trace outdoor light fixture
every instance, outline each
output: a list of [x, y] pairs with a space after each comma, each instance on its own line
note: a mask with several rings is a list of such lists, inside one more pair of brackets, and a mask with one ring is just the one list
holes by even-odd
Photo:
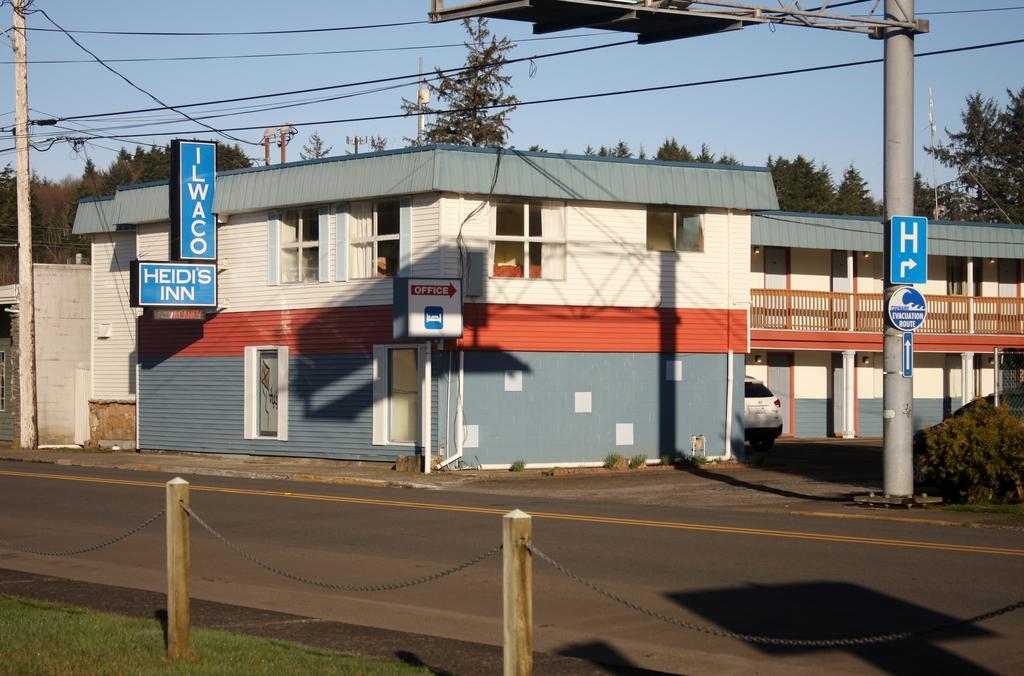
[[754, 255], [758, 255], [762, 252], [761, 251], [759, 246], [755, 246], [753, 250]]
[[864, 366], [865, 365], [869, 364], [870, 360], [870, 356], [864, 354], [861, 358], [861, 362]]
[[869, 259], [871, 255], [870, 252], [864, 252], [863, 257], [863, 258], [868, 259]]
[[762, 361], [762, 356], [759, 354], [755, 354], [754, 359], [755, 363], [760, 364]]

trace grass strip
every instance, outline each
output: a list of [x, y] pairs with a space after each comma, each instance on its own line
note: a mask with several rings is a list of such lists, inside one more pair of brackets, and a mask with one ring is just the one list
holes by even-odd
[[179, 674], [331, 674], [358, 675], [429, 674], [429, 670], [396, 662], [343, 654], [289, 642], [265, 639], [222, 631], [192, 628], [191, 635], [192, 658], [172, 663], [167, 660], [163, 629], [159, 621], [127, 618], [99, 613], [76, 607], [0, 595], [0, 674], [93, 674], [97, 675], [146, 674], [174, 675]]

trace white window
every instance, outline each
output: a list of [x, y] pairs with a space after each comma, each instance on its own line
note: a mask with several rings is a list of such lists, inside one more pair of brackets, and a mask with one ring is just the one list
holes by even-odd
[[244, 383], [244, 439], [263, 439], [288, 440], [288, 348], [283, 346], [254, 346], [245, 348]]
[[292, 209], [283, 211], [280, 223], [280, 283], [292, 283], [315, 282], [319, 281], [320, 240], [319, 207]]
[[397, 277], [400, 261], [400, 243], [401, 213], [400, 200], [379, 201], [368, 205], [354, 205], [350, 237], [350, 278]]
[[679, 209], [647, 207], [647, 251], [667, 251], [700, 252], [704, 251], [703, 220], [701, 212], [690, 209]]
[[419, 445], [424, 402], [421, 384], [425, 376], [425, 352], [421, 347], [410, 345], [374, 346], [373, 422], [373, 445]]
[[566, 236], [564, 204], [544, 202], [518, 202], [505, 201], [494, 204], [490, 250], [492, 277], [501, 277], [563, 280], [565, 276]]

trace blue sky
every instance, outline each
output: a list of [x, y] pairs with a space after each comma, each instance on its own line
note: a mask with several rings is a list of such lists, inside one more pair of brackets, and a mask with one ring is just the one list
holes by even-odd
[[[610, 145], [623, 138], [633, 149], [653, 152], [667, 136], [698, 150], [702, 141], [751, 165], [763, 165], [768, 156], [803, 154], [829, 166], [837, 180], [846, 166], [855, 164], [880, 198], [882, 170], [882, 68], [880, 64], [817, 73], [592, 100], [524, 107], [511, 114], [511, 144], [521, 149], [536, 144], [553, 151], [582, 152], [586, 146]], [[308, 56], [110, 64], [170, 105], [416, 73], [421, 55], [427, 68], [461, 66], [464, 48], [427, 46], [462, 43], [462, 26], [452, 23], [280, 36], [150, 37], [80, 34], [75, 37], [103, 59], [170, 57], [413, 47], [403, 50]], [[721, 35], [646, 46], [630, 45], [542, 60], [509, 66], [513, 92], [524, 100], [711, 79], [882, 57], [882, 43], [862, 36], [810, 29], [756, 27]], [[313, 28], [425, 20], [430, 0], [380, 0], [376, 2], [148, 1], [60, 2], [37, 0], [35, 4], [68, 30], [187, 31], [229, 31]], [[32, 117], [77, 115], [149, 107], [153, 102], [95, 63], [44, 64], [41, 60], [90, 58], [61, 34], [32, 31], [29, 36], [29, 94]], [[930, 179], [932, 162], [920, 148], [928, 142], [928, 87], [933, 87], [940, 142], [943, 128], [957, 129], [965, 96], [977, 90], [1004, 103], [1007, 89], [1024, 87], [1024, 44], [917, 60], [916, 119], [917, 168]], [[292, 160], [314, 130], [339, 154], [346, 151], [346, 136], [384, 136], [395, 149], [416, 132], [413, 118], [327, 125], [308, 122], [398, 113], [402, 97], [414, 98], [415, 86], [281, 110], [239, 114], [210, 120], [217, 127], [269, 127], [292, 121], [300, 131], [288, 150]], [[1024, 10], [942, 15], [929, 12], [1024, 6], [1012, 0], [916, 0], [917, 14], [931, 21], [931, 33], [916, 38], [918, 52], [1024, 37]], [[90, 143], [82, 154], [59, 142], [46, 152], [32, 152], [32, 169], [52, 179], [80, 173], [87, 154], [102, 168], [122, 143], [108, 139]], [[513, 56], [525, 56], [622, 40], [622, 34], [575, 30], [564, 39], [520, 42]], [[13, 123], [13, 68], [8, 55], [0, 72], [0, 126]], [[528, 23], [491, 21], [492, 30], [516, 40], [533, 37]], [[192, 130], [196, 125], [184, 120], [158, 126], [163, 130]], [[29, 27], [52, 28], [41, 14], [28, 19]], [[262, 131], [245, 131], [234, 135], [257, 142]], [[875, 3], [869, 2], [840, 11], [865, 12]], [[158, 129], [151, 126], [111, 133], [139, 133]], [[139, 123], [121, 118], [94, 126]], [[164, 143], [167, 137], [137, 139], [139, 143]], [[939, 167], [939, 181], [950, 179], [952, 173]], [[248, 147], [251, 157], [262, 157], [262, 148]], [[4, 152], [0, 163], [13, 162], [13, 152]], [[312, 98], [307, 95], [274, 101]]]

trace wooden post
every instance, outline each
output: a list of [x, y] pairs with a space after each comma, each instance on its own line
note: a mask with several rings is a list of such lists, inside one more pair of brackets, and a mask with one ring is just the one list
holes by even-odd
[[189, 626], [190, 603], [189, 592], [190, 532], [189, 518], [183, 507], [189, 506], [189, 483], [179, 477], [168, 481], [166, 485], [167, 563], [168, 592], [167, 597], [167, 650], [168, 658], [172, 659], [187, 657], [190, 651]]
[[504, 635], [504, 676], [528, 676], [532, 674], [533, 628], [532, 617], [532, 554], [524, 544], [532, 541], [532, 517], [517, 509], [503, 516], [503, 613]]

